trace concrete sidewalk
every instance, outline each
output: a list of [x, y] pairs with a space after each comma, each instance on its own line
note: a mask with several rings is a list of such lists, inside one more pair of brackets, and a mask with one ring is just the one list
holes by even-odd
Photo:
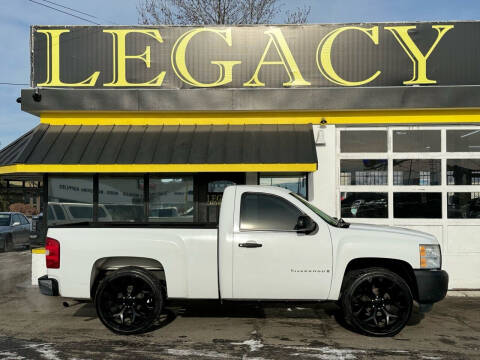
[[450, 290], [452, 291], [448, 291], [447, 296], [448, 297], [476, 297], [480, 298], [480, 290]]

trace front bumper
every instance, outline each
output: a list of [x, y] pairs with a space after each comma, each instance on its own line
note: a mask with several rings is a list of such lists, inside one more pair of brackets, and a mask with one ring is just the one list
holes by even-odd
[[418, 293], [418, 299], [417, 299], [420, 304], [432, 304], [441, 300], [445, 297], [448, 289], [448, 285], [449, 277], [447, 272], [443, 270], [427, 270], [422, 269], [420, 270], [414, 270], [417, 285]]
[[49, 276], [45, 275], [39, 278], [38, 279], [38, 283], [41, 294], [49, 296], [58, 296], [59, 294], [58, 288], [58, 284], [57, 280], [49, 278], [47, 277]]

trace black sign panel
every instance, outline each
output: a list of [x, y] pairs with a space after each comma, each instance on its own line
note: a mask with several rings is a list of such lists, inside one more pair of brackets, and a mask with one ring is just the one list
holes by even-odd
[[197, 88], [295, 88], [377, 86], [480, 85], [480, 22], [445, 22], [447, 23], [355, 24], [208, 27], [126, 27], [96, 26], [80, 27], [32, 26], [32, 66], [31, 87], [98, 88], [110, 89], [121, 88], [155, 88], [174, 89]]

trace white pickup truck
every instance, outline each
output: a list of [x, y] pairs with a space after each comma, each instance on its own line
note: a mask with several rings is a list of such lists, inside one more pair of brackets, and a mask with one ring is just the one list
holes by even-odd
[[52, 227], [48, 231], [46, 250], [47, 275], [39, 278], [40, 291], [45, 295], [94, 300], [99, 318], [107, 327], [118, 334], [130, 334], [146, 331], [158, 317], [167, 299], [213, 299], [226, 300], [337, 301], [347, 322], [361, 333], [373, 336], [393, 336], [403, 328], [410, 318], [414, 301], [420, 305], [420, 310], [428, 311], [434, 303], [444, 298], [448, 287], [448, 274], [441, 269], [441, 252], [437, 240], [429, 234], [393, 227], [352, 224], [330, 217], [291, 191], [274, 187], [254, 186], [229, 186], [224, 192], [218, 227], [189, 224], [88, 224]]

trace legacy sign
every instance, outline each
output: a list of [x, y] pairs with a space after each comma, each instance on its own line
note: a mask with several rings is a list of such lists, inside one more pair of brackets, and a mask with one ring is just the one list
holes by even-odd
[[443, 85], [463, 85], [480, 84], [480, 22], [446, 23], [270, 26], [206, 27], [101, 27], [70, 27], [32, 26], [32, 66], [31, 83], [32, 87], [111, 88], [151, 87], [171, 89], [187, 88], [320, 87]]

